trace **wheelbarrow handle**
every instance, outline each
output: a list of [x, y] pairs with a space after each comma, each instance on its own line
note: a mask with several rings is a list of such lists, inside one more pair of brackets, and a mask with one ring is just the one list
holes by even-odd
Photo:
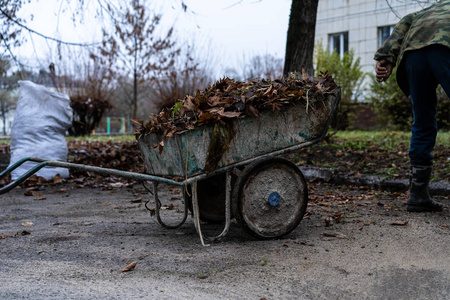
[[[8, 192], [23, 182], [34, 174], [42, 168], [49, 164], [49, 161], [42, 161], [29, 170], [23, 174], [18, 178], [7, 185], [1, 188], [0, 189], [0, 194], [4, 194]], [[33, 158], [29, 157], [28, 158], [24, 158], [18, 161], [12, 165], [2, 172], [0, 174], [0, 179], [2, 178], [21, 165], [26, 162], [32, 160], [32, 159]]]
[[185, 183], [181, 182], [178, 182], [167, 178], [146, 174], [137, 173], [108, 168], [104, 168], [72, 163], [64, 162], [33, 157], [28, 157], [20, 160], [15, 163], [2, 172], [0, 174], [0, 179], [2, 178], [21, 165], [28, 161], [39, 163], [33, 167], [18, 178], [0, 189], [0, 194], [6, 193], [20, 184], [37, 172], [42, 168], [46, 166], [58, 167], [88, 171], [104, 175], [109, 175], [131, 179], [138, 181], [145, 181], [160, 182], [172, 185], [181, 186]]

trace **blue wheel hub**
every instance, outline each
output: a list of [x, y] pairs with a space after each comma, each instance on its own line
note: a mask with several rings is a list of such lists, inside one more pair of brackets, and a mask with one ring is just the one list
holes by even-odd
[[281, 199], [279, 194], [277, 192], [273, 192], [269, 195], [268, 200], [268, 202], [270, 206], [275, 207], [279, 205]]

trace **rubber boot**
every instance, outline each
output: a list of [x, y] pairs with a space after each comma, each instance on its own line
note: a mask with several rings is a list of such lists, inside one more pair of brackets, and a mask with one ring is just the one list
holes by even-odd
[[437, 202], [432, 199], [429, 194], [429, 183], [431, 175], [432, 170], [432, 166], [425, 166], [411, 165], [410, 172], [410, 193], [409, 198], [407, 202], [407, 210], [411, 212], [423, 212], [442, 211], [444, 206]]

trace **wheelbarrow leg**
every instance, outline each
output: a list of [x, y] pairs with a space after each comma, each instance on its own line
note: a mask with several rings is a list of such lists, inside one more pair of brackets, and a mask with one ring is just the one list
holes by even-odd
[[209, 244], [205, 244], [203, 235], [201, 231], [200, 219], [199, 214], [198, 204], [197, 189], [197, 180], [196, 180], [191, 184], [192, 196], [193, 211], [194, 219], [194, 225], [198, 234], [199, 234], [200, 239], [203, 246], [210, 246]]
[[[187, 202], [188, 201], [184, 200], [184, 215], [182, 221], [175, 225], [168, 225], [162, 221], [160, 214], [161, 203], [158, 196], [158, 182], [154, 181], [156, 182], [152, 182], [154, 199], [155, 201], [155, 212], [157, 220], [157, 223], [163, 227], [169, 229], [175, 229], [181, 227], [185, 222], [187, 218], [188, 214], [188, 207]], [[148, 190], [145, 186], [145, 184], [144, 183], [144, 187]], [[147, 208], [147, 203], [146, 206]]]
[[224, 237], [228, 232], [230, 227], [231, 219], [231, 172], [227, 170], [226, 175], [226, 192], [225, 215], [225, 225], [223, 230], [218, 236], [212, 237], [203, 237], [201, 230], [199, 214], [198, 206], [197, 189], [197, 181], [194, 182], [192, 190], [194, 191], [192, 197], [194, 216], [194, 223], [197, 231], [199, 235], [203, 246], [210, 246], [204, 243], [204, 239], [209, 240], [207, 241], [213, 242], [217, 241]]

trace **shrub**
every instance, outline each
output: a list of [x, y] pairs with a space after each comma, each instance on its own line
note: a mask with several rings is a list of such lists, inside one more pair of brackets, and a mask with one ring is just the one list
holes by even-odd
[[347, 51], [341, 59], [340, 55], [334, 51], [331, 53], [322, 47], [320, 42], [315, 48], [315, 54], [316, 76], [327, 71], [341, 87], [341, 101], [340, 108], [334, 121], [332, 127], [337, 130], [343, 130], [350, 126], [350, 119], [353, 113], [353, 105], [361, 95], [361, 85], [365, 75], [365, 73], [361, 71], [360, 58], [355, 59], [353, 50]]
[[370, 96], [367, 98], [372, 105], [373, 109], [377, 116], [377, 119], [382, 126], [394, 130], [409, 131], [412, 123], [412, 105], [409, 97], [406, 97], [399, 87], [396, 80], [396, 69], [394, 69], [389, 79], [381, 83], [377, 82], [375, 75], [370, 74], [371, 81], [370, 86]]
[[438, 87], [437, 96], [437, 124], [439, 129], [449, 131], [450, 129], [450, 100], [449, 95], [446, 95], [446, 94], [442, 88], [443, 87]]
[[71, 99], [71, 106], [73, 110], [73, 118], [72, 125], [68, 130], [70, 135], [75, 136], [81, 136], [90, 135], [93, 130], [98, 126], [105, 111], [112, 108], [112, 106], [108, 100], [86, 97], [88, 96], [72, 96]]
[[[377, 82], [375, 76], [371, 74], [370, 90], [371, 94], [368, 98], [369, 102], [372, 104], [374, 112], [377, 114], [377, 118], [380, 124], [387, 128], [394, 130], [410, 131], [412, 122], [413, 122], [412, 107], [410, 97], [406, 97], [398, 86], [396, 79], [396, 69], [394, 69], [389, 79], [382, 83]], [[437, 122], [439, 130], [450, 130], [450, 100], [441, 87], [438, 87], [437, 92]]]

